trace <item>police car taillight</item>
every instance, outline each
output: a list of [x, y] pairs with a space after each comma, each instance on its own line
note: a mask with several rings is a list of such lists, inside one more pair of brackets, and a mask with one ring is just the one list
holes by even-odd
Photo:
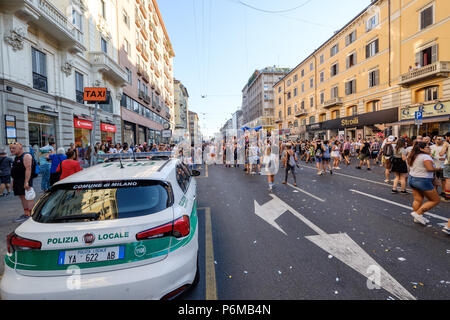
[[13, 251], [20, 250], [26, 250], [41, 249], [42, 244], [38, 241], [22, 238], [13, 232], [7, 236], [7, 252], [11, 254], [15, 252]]
[[136, 235], [136, 240], [147, 240], [159, 238], [168, 236], [172, 236], [176, 238], [180, 238], [188, 236], [190, 232], [190, 221], [188, 216], [184, 216], [170, 223], [154, 228], [141, 232]]

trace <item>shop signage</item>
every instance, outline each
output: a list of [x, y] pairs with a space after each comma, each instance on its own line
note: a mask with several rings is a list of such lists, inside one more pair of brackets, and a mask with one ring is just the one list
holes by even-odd
[[[355, 128], [353, 127], [361, 128], [365, 126], [380, 124], [385, 124], [394, 123], [398, 121], [398, 108], [391, 108], [389, 109], [367, 113], [356, 116], [347, 117], [340, 119], [336, 119], [327, 121], [320, 123], [322, 130], [340, 130], [348, 128]], [[307, 129], [310, 130], [316, 130], [308, 126]], [[414, 112], [411, 117], [414, 121]]]
[[16, 121], [16, 117], [14, 116], [9, 115], [5, 115], [5, 121], [6, 139], [6, 143], [9, 144], [17, 142], [17, 136]]
[[162, 137], [165, 138], [171, 138], [172, 134], [172, 131], [170, 130], [163, 130], [162, 133]]
[[414, 107], [407, 106], [400, 109], [400, 121], [406, 121], [415, 120], [416, 112], [422, 113], [422, 118], [426, 118], [444, 116], [450, 116], [450, 102], [443, 102], [445, 103], [438, 102], [440, 103], [426, 105], [422, 105]]
[[356, 118], [345, 120], [347, 119], [342, 119], [341, 122], [341, 126], [344, 127], [353, 126], [357, 126], [359, 123], [359, 117], [354, 117]]
[[101, 123], [101, 131], [106, 132], [111, 132], [116, 133], [117, 130], [115, 125], [105, 124], [106, 123]]
[[87, 102], [105, 102], [107, 99], [107, 88], [84, 88], [84, 93], [83, 100]]
[[76, 118], [74, 120], [74, 128], [78, 128], [92, 130], [93, 128], [93, 122], [85, 120], [81, 120]]

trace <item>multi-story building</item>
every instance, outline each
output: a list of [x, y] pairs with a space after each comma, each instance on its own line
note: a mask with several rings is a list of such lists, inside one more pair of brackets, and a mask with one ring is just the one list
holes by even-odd
[[132, 144], [169, 142], [166, 138], [162, 138], [161, 133], [165, 123], [173, 124], [174, 91], [173, 86], [173, 62], [174, 52], [162, 18], [156, 0], [138, 0], [134, 1], [117, 1], [117, 20], [119, 32], [119, 62], [125, 67], [128, 79], [121, 102], [124, 142]]
[[414, 124], [415, 111], [424, 110], [423, 124], [420, 128], [420, 134], [432, 135], [449, 131], [450, 103], [450, 42], [446, 40], [450, 24], [450, 2], [445, 0], [374, 0], [372, 3], [299, 64], [274, 86], [276, 94], [276, 121], [280, 130], [297, 133], [302, 137], [324, 137], [348, 136], [352, 138], [372, 137], [378, 134], [417, 135], [417, 130]]
[[189, 99], [189, 95], [186, 87], [178, 80], [174, 80], [174, 115], [175, 129], [180, 130], [189, 131], [188, 110]]
[[[6, 126], [8, 130], [0, 130], [1, 144], [17, 141], [27, 146], [40, 147], [55, 141], [58, 147], [68, 147], [72, 142], [83, 147], [94, 143], [91, 137], [95, 127], [96, 132], [95, 141], [112, 142], [122, 142], [120, 114], [120, 99], [122, 92], [122, 86], [128, 81], [126, 71], [118, 64], [118, 49], [115, 1], [56, 0], [0, 0], [0, 114], [2, 127]], [[97, 123], [94, 123], [94, 106], [83, 102], [83, 87], [108, 87], [110, 102], [99, 106]]]
[[250, 78], [248, 82], [242, 91], [242, 109], [245, 127], [255, 127], [262, 126], [264, 129], [269, 130], [275, 129], [274, 122], [274, 98], [273, 85], [286, 75], [291, 70], [284, 68], [268, 67], [261, 70], [256, 70]]
[[194, 112], [190, 111], [188, 111], [189, 117], [189, 130], [191, 139], [191, 143], [198, 144], [202, 142], [202, 139], [200, 131], [199, 120], [198, 114]]

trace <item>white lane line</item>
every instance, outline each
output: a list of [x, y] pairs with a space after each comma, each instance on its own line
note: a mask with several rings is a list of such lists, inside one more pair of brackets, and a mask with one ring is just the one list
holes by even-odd
[[[359, 191], [351, 189], [350, 190], [350, 191], [356, 193], [375, 199], [394, 205], [413, 211], [413, 208], [399, 203], [382, 198], [372, 195]], [[427, 212], [423, 214], [445, 221], [448, 221], [449, 218], [447, 218], [434, 214]]]
[[320, 198], [302, 189], [295, 186], [292, 186], [294, 185], [288, 183], [287, 185], [307, 195], [319, 201], [323, 202], [327, 201], [325, 200]]
[[[333, 175], [338, 175], [342, 176], [359, 180], [376, 184], [388, 187], [388, 186], [392, 188], [392, 185], [390, 184], [379, 182], [371, 180], [358, 177], [350, 175], [344, 174], [334, 171], [333, 170]], [[303, 165], [299, 165], [299, 166], [314, 170], [318, 170], [314, 167], [312, 167]], [[405, 190], [412, 191], [411, 189], [407, 189]]]

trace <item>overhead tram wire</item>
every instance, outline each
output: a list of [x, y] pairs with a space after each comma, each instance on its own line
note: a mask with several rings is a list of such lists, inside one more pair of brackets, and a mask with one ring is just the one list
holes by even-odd
[[274, 13], [272, 14], [284, 13], [294, 11], [306, 5], [312, 1], [313, 0], [308, 0], [305, 2], [293, 8], [281, 10], [277, 10], [273, 11], [271, 10], [267, 10], [255, 7], [246, 3], [241, 0], [240, 0], [235, 1], [235, 2], [255, 10], [266, 13]]

